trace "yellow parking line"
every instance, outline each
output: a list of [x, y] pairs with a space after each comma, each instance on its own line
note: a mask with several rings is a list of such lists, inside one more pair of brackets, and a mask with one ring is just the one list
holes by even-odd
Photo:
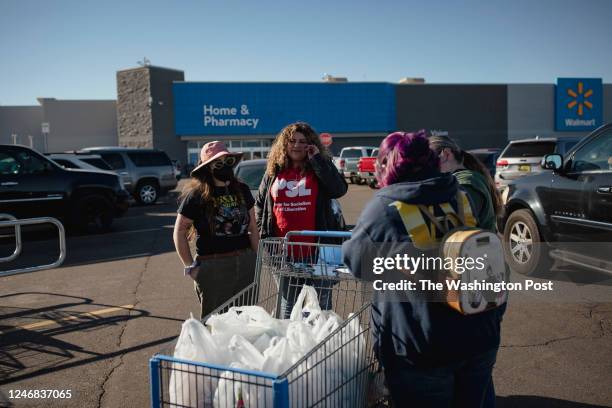
[[76, 320], [89, 317], [96, 317], [118, 311], [125, 310], [129, 310], [134, 308], [134, 305], [124, 305], [117, 307], [103, 309], [91, 312], [86, 312], [56, 320], [47, 320], [35, 323], [33, 323], [21, 326], [16, 326], [3, 331], [0, 330], [0, 334], [5, 334], [20, 330], [31, 330], [53, 325], [63, 322], [69, 321]]

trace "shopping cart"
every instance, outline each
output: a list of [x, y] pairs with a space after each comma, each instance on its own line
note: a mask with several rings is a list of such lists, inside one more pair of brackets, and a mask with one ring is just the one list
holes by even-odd
[[374, 405], [381, 397], [382, 375], [371, 346], [370, 325], [370, 286], [352, 277], [341, 262], [341, 242], [350, 237], [350, 233], [329, 231], [302, 231], [289, 233], [285, 238], [268, 238], [260, 241], [254, 282], [209, 315], [226, 312], [232, 307], [258, 305], [277, 318], [282, 316], [284, 303], [293, 304], [303, 284], [308, 284], [317, 290], [322, 309], [332, 310], [345, 320], [341, 325], [302, 358], [280, 375], [258, 372], [236, 368], [176, 359], [172, 357], [175, 344], [169, 346], [150, 360], [152, 407], [346, 407], [362, 407]]

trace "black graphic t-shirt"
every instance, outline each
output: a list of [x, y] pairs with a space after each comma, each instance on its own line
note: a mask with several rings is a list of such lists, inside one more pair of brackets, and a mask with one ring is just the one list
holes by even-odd
[[[242, 195], [242, 200], [234, 194], [229, 193], [225, 187], [215, 187], [213, 203], [204, 204], [198, 192], [191, 192], [179, 206], [178, 213], [194, 221], [194, 226], [197, 232], [196, 246], [198, 255], [218, 254], [248, 248], [250, 244], [248, 233], [248, 227], [250, 220], [248, 212], [254, 205], [254, 200], [247, 185], [240, 183], [240, 188]], [[213, 231], [212, 235], [205, 213], [205, 205], [214, 205], [213, 222]]]

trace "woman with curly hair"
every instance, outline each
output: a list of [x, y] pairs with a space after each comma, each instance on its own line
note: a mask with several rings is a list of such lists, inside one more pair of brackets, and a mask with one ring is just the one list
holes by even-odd
[[[272, 237], [284, 237], [288, 231], [303, 230], [335, 230], [339, 229], [332, 211], [331, 200], [343, 196], [347, 191], [348, 187], [343, 177], [332, 162], [327, 150], [323, 147], [315, 130], [308, 123], [298, 122], [286, 126], [276, 137], [269, 154], [266, 172], [260, 185], [255, 204], [256, 219], [261, 238]], [[302, 283], [285, 279], [280, 279], [280, 289], [282, 294], [281, 311], [281, 318], [288, 318]], [[331, 299], [325, 299], [327, 294], [319, 292], [320, 301], [325, 309], [329, 308]], [[313, 239], [301, 238], [299, 242], [313, 242]], [[304, 247], [291, 246], [301, 253]]]

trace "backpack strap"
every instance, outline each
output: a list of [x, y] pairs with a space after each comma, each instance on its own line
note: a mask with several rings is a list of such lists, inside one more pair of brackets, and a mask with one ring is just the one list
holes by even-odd
[[428, 212], [425, 208], [422, 212], [416, 204], [409, 204], [399, 201], [395, 201], [388, 205], [391, 207], [395, 207], [401, 219], [402, 223], [410, 237], [411, 240], [415, 247], [422, 250], [429, 250], [438, 248], [438, 243], [434, 236], [432, 239], [432, 234], [430, 230], [430, 226], [426, 221], [424, 214]]
[[441, 203], [440, 206], [442, 210], [445, 214], [447, 220], [451, 219], [456, 222], [458, 227], [463, 226], [464, 224], [462, 220], [457, 213], [452, 207], [449, 203]]
[[440, 231], [444, 234], [448, 233], [448, 229], [440, 223], [438, 219], [431, 213], [425, 205], [419, 204], [418, 207], [421, 211], [436, 227]]
[[459, 215], [464, 226], [471, 227], [477, 226], [478, 222], [472, 211], [472, 209], [468, 195], [465, 191], [458, 191], [457, 196], [457, 202]]
[[459, 222], [460, 226], [471, 227], [475, 227], [477, 224], [476, 218], [473, 215], [468, 197], [466, 193], [459, 190], [456, 196], [457, 206], [457, 211], [454, 210], [449, 203], [445, 203], [441, 204], [441, 208], [447, 216]]

